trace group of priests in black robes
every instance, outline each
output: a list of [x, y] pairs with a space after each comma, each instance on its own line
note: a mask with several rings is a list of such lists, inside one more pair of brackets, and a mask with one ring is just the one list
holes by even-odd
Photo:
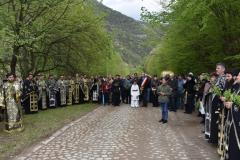
[[63, 76], [61, 76], [57, 81], [51, 74], [46, 82], [44, 79], [44, 75], [38, 75], [36, 80], [31, 73], [30, 73], [26, 79], [22, 81], [22, 88], [21, 103], [23, 107], [26, 114], [34, 113], [38, 112], [39, 109], [44, 110], [48, 108], [64, 107], [64, 106], [83, 103], [89, 100], [88, 96], [85, 95], [90, 93], [89, 92], [89, 88], [84, 81], [80, 81], [79, 77], [76, 75], [75, 79], [71, 77], [67, 79]]
[[[235, 70], [235, 73], [230, 76], [235, 77], [231, 79], [233, 80], [228, 79], [228, 74], [225, 74], [225, 68], [224, 64], [220, 63], [216, 65], [216, 78], [215, 83], [213, 83], [209, 93], [205, 97], [205, 112], [206, 110], [205, 117], [205, 135], [209, 142], [218, 145], [218, 152], [221, 157], [221, 160], [240, 160], [240, 106], [231, 100], [226, 100], [226, 91], [230, 91], [232, 94], [239, 95], [240, 91], [240, 72]], [[219, 95], [214, 91], [214, 87], [216, 91], [216, 86], [220, 91]]]

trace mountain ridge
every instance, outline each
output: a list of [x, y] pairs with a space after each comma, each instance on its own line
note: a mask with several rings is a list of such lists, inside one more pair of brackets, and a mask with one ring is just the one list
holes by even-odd
[[111, 33], [114, 41], [114, 46], [117, 51], [121, 56], [124, 61], [125, 62], [131, 66], [135, 67], [139, 66], [143, 64], [144, 57], [145, 57], [151, 52], [152, 48], [151, 48], [144, 43], [146, 39], [147, 35], [144, 31], [146, 28], [146, 24], [143, 22], [134, 19], [125, 15], [106, 6], [101, 3], [95, 1], [95, 5], [100, 11], [101, 12], [105, 14], [104, 18], [105, 18], [107, 30]]

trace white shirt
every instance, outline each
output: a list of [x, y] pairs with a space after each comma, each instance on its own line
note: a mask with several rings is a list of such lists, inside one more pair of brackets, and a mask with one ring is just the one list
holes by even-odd
[[137, 84], [133, 84], [131, 87], [131, 96], [135, 96], [133, 97], [138, 96], [140, 95], [140, 90], [138, 85]]

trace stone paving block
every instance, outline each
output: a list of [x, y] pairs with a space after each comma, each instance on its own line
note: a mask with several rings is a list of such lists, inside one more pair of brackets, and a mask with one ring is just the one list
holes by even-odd
[[49, 138], [35, 145], [39, 147], [32, 148], [28, 154], [21, 154], [14, 159], [45, 159], [54, 160], [52, 159], [90, 160], [125, 160], [129, 159], [146, 160], [196, 160], [200, 159], [205, 160], [209, 159], [214, 160], [219, 160], [219, 158], [214, 147], [208, 144], [201, 133], [202, 126], [199, 123], [200, 120], [195, 116], [182, 114], [183, 110], [176, 113], [169, 112], [169, 124], [162, 124], [157, 121], [161, 118], [161, 114], [159, 108], [147, 107], [149, 108], [139, 108], [133, 109], [126, 105], [123, 105], [119, 107], [101, 107], [73, 122], [65, 126], [55, 133]]

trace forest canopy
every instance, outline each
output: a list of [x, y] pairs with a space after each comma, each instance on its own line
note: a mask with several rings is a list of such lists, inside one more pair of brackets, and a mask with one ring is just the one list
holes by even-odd
[[219, 62], [224, 62], [229, 69], [240, 67], [239, 61], [240, 55], [240, 0], [173, 0], [168, 4], [166, 5], [164, 11], [152, 13], [143, 8], [142, 19], [147, 22], [151, 23], [152, 26], [157, 26], [162, 29], [164, 36], [158, 41], [157, 46], [152, 52], [145, 62], [146, 71], [150, 73], [159, 73], [164, 70], [171, 70], [177, 73], [185, 73], [190, 71], [197, 73], [213, 71], [216, 63]]
[[[49, 73], [53, 72], [59, 74], [66, 74], [71, 75], [77, 73], [92, 75], [101, 74], [103, 75], [116, 73], [123, 74], [128, 72], [128, 67], [123, 61], [113, 46], [111, 35], [108, 35], [106, 29], [103, 14], [96, 15], [94, 5], [92, 5], [91, 1], [83, 0], [2, 0], [0, 4], [0, 56], [1, 72], [5, 73], [10, 71], [25, 76], [31, 71], [35, 74], [42, 73]], [[117, 65], [109, 66], [112, 62]]]

